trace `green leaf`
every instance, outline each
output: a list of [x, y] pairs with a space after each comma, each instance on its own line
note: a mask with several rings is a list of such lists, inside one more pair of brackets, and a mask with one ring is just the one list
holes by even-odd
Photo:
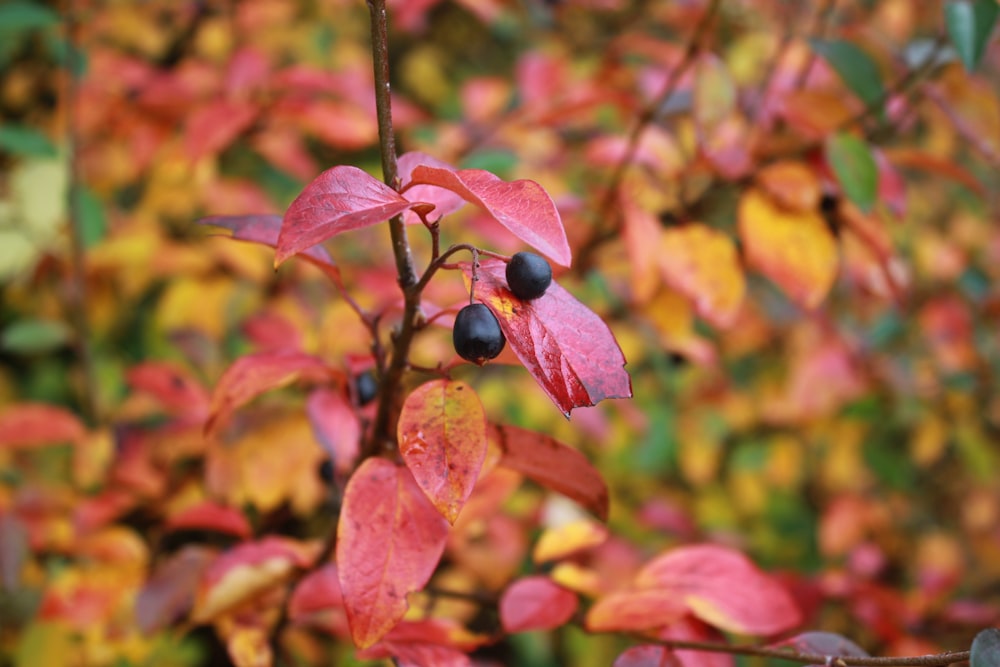
[[105, 235], [107, 227], [107, 219], [101, 202], [90, 189], [83, 188], [80, 193], [79, 207], [80, 221], [80, 232], [83, 243], [86, 248], [90, 248], [99, 242]]
[[56, 147], [47, 137], [33, 128], [17, 125], [0, 126], [0, 150], [17, 155], [26, 156], [53, 157], [57, 155]]
[[994, 26], [1000, 13], [1000, 7], [995, 0], [953, 0], [945, 6], [945, 16], [949, 35], [954, 46], [968, 71], [973, 71], [977, 66], [984, 52]]
[[0, 32], [7, 33], [50, 27], [59, 23], [59, 17], [57, 13], [49, 8], [33, 2], [16, 1], [5, 3], [0, 7]]
[[875, 204], [878, 188], [878, 169], [874, 158], [866, 142], [850, 134], [838, 133], [828, 137], [825, 148], [826, 160], [831, 167], [846, 197], [864, 212], [870, 211]]
[[28, 355], [44, 353], [54, 350], [67, 344], [71, 336], [71, 331], [63, 322], [32, 319], [22, 319], [11, 324], [0, 335], [0, 349], [17, 354]]
[[873, 108], [883, 106], [885, 99], [885, 94], [881, 74], [875, 61], [864, 51], [851, 42], [840, 40], [827, 40], [811, 39], [810, 43], [814, 51], [826, 60], [834, 69], [849, 88], [869, 107]]
[[972, 643], [970, 661], [970, 667], [1000, 667], [1000, 631], [996, 628], [990, 628], [979, 632]]

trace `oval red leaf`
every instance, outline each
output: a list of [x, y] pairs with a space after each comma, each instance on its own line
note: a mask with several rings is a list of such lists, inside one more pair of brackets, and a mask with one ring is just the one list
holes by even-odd
[[[629, 398], [632, 394], [630, 377], [624, 368], [626, 360], [611, 331], [601, 318], [556, 283], [552, 283], [542, 297], [531, 301], [523, 301], [514, 296], [506, 286], [505, 264], [502, 260], [488, 259], [481, 262], [475, 289], [477, 298], [488, 306], [497, 318], [511, 348], [522, 363], [557, 406], [567, 417], [573, 408], [593, 405], [606, 398]], [[471, 277], [471, 268], [467, 263], [462, 269]]]
[[[404, 190], [403, 196], [411, 202], [423, 202], [435, 205], [434, 213], [435, 217], [440, 218], [456, 211], [467, 203], [457, 192], [434, 185], [426, 184], [420, 184], [409, 187], [413, 170], [419, 166], [423, 165], [454, 172], [455, 168], [444, 162], [419, 151], [406, 152], [398, 159], [398, 174]], [[403, 219], [409, 224], [420, 222], [419, 217], [411, 211], [406, 211]]]
[[37, 447], [51, 444], [78, 443], [85, 437], [86, 431], [83, 424], [76, 415], [61, 407], [39, 403], [21, 403], [11, 405], [0, 414], [0, 447]]
[[710, 625], [728, 632], [753, 635], [770, 635], [791, 629], [801, 622], [801, 612], [787, 590], [779, 583], [761, 571], [744, 554], [718, 545], [704, 544], [678, 547], [654, 559], [640, 571], [636, 578], [636, 584], [641, 588], [653, 590], [683, 602], [695, 616]]
[[609, 594], [596, 601], [587, 612], [586, 623], [587, 629], [592, 632], [629, 632], [644, 631], [665, 626], [675, 622], [688, 614], [688, 609], [681, 600], [659, 590], [628, 590]]
[[369, 458], [357, 469], [346, 487], [339, 521], [336, 554], [340, 584], [353, 640], [360, 649], [371, 646], [389, 631], [403, 617], [408, 607], [406, 595], [423, 587], [438, 564], [447, 538], [448, 524], [430, 503], [407, 469], [380, 458]]
[[185, 148], [190, 159], [194, 161], [209, 155], [216, 155], [228, 146], [253, 123], [259, 112], [257, 105], [249, 102], [222, 99], [211, 102], [199, 109], [189, 116], [185, 131]]
[[667, 647], [654, 645], [642, 645], [630, 648], [618, 656], [611, 667], [675, 667], [680, 663]]
[[579, 503], [603, 521], [607, 520], [609, 505], [607, 486], [599, 471], [591, 465], [584, 455], [572, 448], [557, 441], [549, 436], [512, 426], [493, 426], [491, 432], [498, 442], [503, 452], [500, 465], [521, 473], [538, 483]]
[[315, 437], [329, 455], [337, 471], [347, 473], [351, 471], [360, 452], [361, 424], [356, 412], [343, 392], [320, 387], [311, 393], [307, 402], [307, 413]]
[[340, 165], [323, 172], [307, 186], [292, 203], [285, 213], [276, 248], [275, 266], [292, 255], [324, 241], [339, 233], [380, 223], [410, 208], [411, 202], [391, 188], [357, 167]]
[[506, 589], [500, 600], [499, 607], [500, 619], [505, 631], [511, 633], [535, 630], [544, 630], [556, 628], [568, 622], [578, 608], [578, 600], [575, 594], [552, 582], [548, 577], [534, 576], [518, 580]]
[[528, 180], [506, 182], [488, 171], [473, 169], [453, 171], [449, 169], [424, 165], [413, 168], [411, 182], [415, 186], [420, 184], [438, 186], [454, 192], [467, 201], [478, 206], [519, 238], [532, 246], [562, 266], [569, 266], [572, 257], [562, 220], [551, 197], [538, 183]]
[[441, 379], [429, 382], [420, 386], [407, 397], [398, 420], [397, 433], [400, 452], [417, 483], [441, 514], [453, 524], [474, 487], [487, 452], [487, 439], [485, 412], [474, 390], [468, 384]]
[[[229, 229], [232, 233], [231, 238], [238, 240], [257, 243], [276, 248], [282, 225], [282, 216], [267, 214], [253, 215], [212, 216], [200, 219], [199, 224], [209, 225]], [[326, 249], [319, 245], [313, 245], [300, 250], [301, 255], [309, 258], [319, 265], [337, 271], [335, 264]]]
[[173, 413], [196, 419], [203, 418], [208, 413], [209, 397], [205, 388], [184, 369], [170, 362], [148, 361], [130, 368], [126, 376], [128, 384], [134, 389], [145, 392], [155, 397], [163, 407]]
[[169, 530], [208, 530], [235, 535], [243, 539], [249, 539], [252, 533], [252, 529], [244, 514], [237, 509], [209, 501], [205, 501], [192, 506], [170, 516], [165, 523], [165, 527]]

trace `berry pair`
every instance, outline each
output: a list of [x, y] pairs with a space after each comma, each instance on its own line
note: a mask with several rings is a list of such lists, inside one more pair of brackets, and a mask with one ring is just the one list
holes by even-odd
[[[465, 360], [480, 364], [499, 355], [505, 344], [505, 337], [496, 318], [486, 305], [479, 303], [467, 305], [458, 312], [453, 329], [453, 342], [456, 352]], [[516, 297], [523, 300], [532, 300], [541, 297], [551, 283], [552, 274], [551, 268], [545, 259], [533, 253], [525, 252], [517, 252], [506, 266], [506, 276], [509, 288]]]

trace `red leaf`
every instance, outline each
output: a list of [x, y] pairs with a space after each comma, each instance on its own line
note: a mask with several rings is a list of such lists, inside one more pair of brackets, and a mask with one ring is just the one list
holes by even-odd
[[298, 583], [293, 592], [288, 605], [289, 617], [294, 620], [303, 616], [330, 609], [343, 608], [343, 598], [340, 587], [336, 564], [330, 563], [309, 574]]
[[[411, 202], [431, 203], [435, 205], [434, 213], [437, 218], [443, 217], [460, 209], [466, 202], [460, 195], [451, 190], [434, 185], [420, 184], [409, 186], [413, 170], [418, 166], [423, 165], [454, 172], [455, 168], [444, 162], [421, 152], [413, 151], [400, 156], [398, 163], [398, 174], [404, 190], [403, 196]], [[420, 222], [419, 218], [413, 211], [405, 211], [404, 220], [410, 224]]]
[[[278, 240], [282, 225], [282, 217], [277, 215], [236, 215], [232, 216], [216, 216], [199, 219], [198, 223], [221, 227], [231, 230], [233, 239], [259, 243], [273, 247], [277, 247]], [[301, 250], [300, 254], [313, 260], [316, 264], [326, 266], [336, 270], [335, 264], [325, 248], [319, 245], [314, 245]]]
[[217, 154], [227, 147], [252, 124], [260, 111], [255, 104], [225, 99], [220, 99], [198, 109], [189, 117], [185, 131], [185, 147], [190, 160], [197, 160], [204, 156]]
[[493, 426], [492, 430], [504, 453], [500, 464], [523, 474], [538, 483], [562, 494], [579, 503], [603, 521], [607, 520], [609, 501], [607, 487], [601, 475], [580, 452], [557, 441], [546, 435], [511, 426]]
[[453, 524], [475, 485], [487, 452], [486, 423], [485, 412], [474, 390], [466, 383], [443, 380], [436, 380], [421, 385], [406, 398], [398, 422], [397, 431], [400, 452], [417, 483], [441, 514]]
[[619, 655], [615, 660], [612, 667], [676, 667], [678, 663], [677, 659], [667, 647], [654, 645], [642, 645], [630, 648]]
[[318, 357], [297, 352], [265, 352], [241, 357], [229, 367], [219, 380], [213, 392], [210, 416], [205, 427], [206, 433], [210, 434], [216, 432], [235, 410], [264, 392], [286, 386], [298, 380], [325, 381], [334, 378], [332, 370]]
[[678, 547], [656, 558], [644, 567], [635, 578], [639, 587], [658, 591], [684, 602], [696, 617], [717, 628], [740, 634], [770, 635], [790, 629], [801, 622], [801, 614], [792, 597], [784, 587], [761, 571], [743, 554], [727, 548], [710, 544]]
[[369, 647], [379, 640], [403, 617], [408, 607], [406, 595], [424, 586], [437, 566], [444, 548], [449, 525], [430, 503], [407, 469], [380, 458], [368, 458], [353, 474], [345, 490], [338, 528], [336, 554], [340, 583], [353, 639], [358, 648]]
[[209, 397], [206, 389], [184, 369], [170, 362], [149, 361], [130, 368], [126, 376], [127, 381], [134, 389], [148, 393], [157, 399], [162, 406], [171, 412], [202, 419], [207, 413], [209, 405]]
[[569, 266], [571, 261], [571, 253], [561, 218], [551, 198], [539, 184], [529, 180], [506, 182], [488, 171], [473, 169], [455, 171], [445, 168], [422, 165], [413, 168], [411, 184], [415, 186], [419, 184], [434, 185], [453, 191], [467, 201], [480, 207], [520, 239], [531, 245], [560, 265]]
[[367, 649], [358, 651], [356, 657], [363, 660], [382, 659], [390, 657], [396, 658], [400, 665], [408, 665], [424, 667], [468, 667], [471, 663], [466, 653], [490, 642], [489, 637], [471, 633], [454, 621], [438, 618], [431, 618], [418, 621], [403, 621], [398, 624], [378, 643]]
[[360, 452], [361, 426], [358, 416], [347, 398], [341, 391], [319, 388], [311, 393], [307, 402], [307, 411], [314, 435], [329, 455], [337, 471], [347, 473], [351, 471]]
[[72, 413], [61, 407], [39, 403], [21, 403], [10, 405], [0, 416], [0, 447], [25, 447], [30, 448], [53, 444], [71, 443], [76, 445], [86, 436], [86, 431], [81, 421]]
[[[676, 622], [672, 623], [658, 632], [656, 637], [668, 642], [673, 641], [699, 642], [703, 643], [710, 642], [717, 643], [723, 641], [722, 634], [689, 615]], [[674, 654], [683, 667], [734, 667], [735, 663], [732, 655], [716, 652], [674, 648]]]
[[215, 551], [206, 547], [191, 545], [187, 545], [158, 565], [146, 581], [136, 598], [134, 611], [137, 624], [140, 630], [147, 635], [154, 633], [167, 627], [184, 616], [191, 608], [198, 582], [208, 565], [216, 556]]
[[340, 165], [323, 172], [303, 190], [286, 211], [276, 247], [276, 266], [292, 255], [324, 241], [340, 233], [380, 223], [410, 208], [412, 203], [388, 186], [357, 167]]
[[658, 590], [631, 590], [612, 593], [597, 600], [588, 611], [586, 622], [587, 629], [592, 632], [644, 631], [665, 626], [679, 620], [689, 612], [683, 602]]
[[[488, 306], [497, 318], [512, 350], [543, 389], [567, 417], [573, 408], [593, 405], [606, 398], [627, 398], [632, 396], [630, 377], [624, 368], [626, 362], [619, 346], [608, 326], [597, 315], [554, 281], [543, 296], [531, 301], [521, 301], [507, 289], [504, 261], [486, 258], [481, 264], [476, 285], [476, 297]], [[462, 268], [469, 276], [471, 267], [466, 263]]]
[[576, 611], [578, 604], [577, 595], [552, 582], [549, 578], [542, 576], [533, 576], [518, 580], [506, 589], [499, 602], [500, 619], [505, 631], [511, 633], [535, 630], [546, 630], [555, 628], [567, 623]]
[[165, 527], [169, 530], [208, 530], [235, 535], [243, 539], [249, 539], [252, 533], [251, 527], [243, 513], [234, 508], [208, 501], [204, 501], [172, 515], [166, 520]]

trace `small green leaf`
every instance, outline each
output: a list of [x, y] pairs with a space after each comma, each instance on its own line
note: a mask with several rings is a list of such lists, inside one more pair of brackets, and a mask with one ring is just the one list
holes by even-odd
[[954, 46], [968, 71], [973, 71], [977, 66], [984, 52], [995, 24], [1000, 13], [1000, 5], [994, 0], [953, 0], [945, 6], [945, 16], [949, 35]]
[[972, 643], [970, 661], [970, 667], [1000, 667], [1000, 631], [996, 628], [990, 628], [979, 632]]
[[27, 156], [54, 157], [57, 153], [56, 147], [45, 135], [32, 128], [16, 125], [0, 126], [0, 151], [6, 151], [16, 155]]
[[847, 198], [865, 212], [870, 211], [876, 202], [878, 187], [878, 172], [877, 165], [867, 143], [851, 134], [839, 133], [830, 136], [827, 140], [825, 148], [826, 158]]
[[71, 337], [71, 331], [67, 325], [61, 322], [33, 319], [23, 319], [10, 324], [0, 335], [0, 349], [16, 354], [27, 355], [39, 354], [55, 350], [67, 344]]
[[85, 247], [89, 248], [95, 245], [105, 236], [107, 225], [107, 219], [101, 202], [90, 189], [83, 188], [80, 193], [79, 208], [81, 237]]
[[57, 13], [48, 7], [32, 2], [22, 1], [7, 2], [0, 6], [0, 32], [7, 33], [44, 28], [59, 24], [59, 17]]
[[851, 42], [842, 40], [827, 40], [811, 39], [810, 43], [814, 51], [826, 60], [834, 69], [845, 83], [868, 107], [875, 108], [884, 104], [885, 94], [881, 74], [875, 61], [864, 51]]

